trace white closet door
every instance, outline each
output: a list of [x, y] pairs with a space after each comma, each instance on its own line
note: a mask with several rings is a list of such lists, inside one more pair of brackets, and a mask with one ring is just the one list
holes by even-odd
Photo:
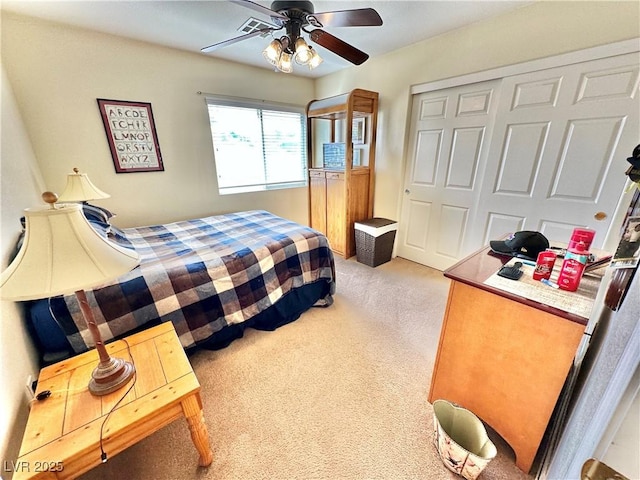
[[538, 230], [553, 241], [567, 241], [576, 226], [596, 229], [593, 247], [600, 247], [606, 236], [626, 179], [627, 158], [640, 140], [640, 106], [638, 53], [633, 53], [506, 77], [502, 79], [417, 94], [413, 97], [409, 146], [397, 248], [399, 256], [442, 270], [494, 239], [519, 230]]
[[538, 230], [551, 240], [568, 242], [574, 227], [588, 227], [596, 230], [593, 247], [602, 246], [625, 182], [626, 157], [630, 156], [634, 146], [640, 142], [638, 82], [638, 55], [630, 54], [505, 78], [503, 82], [501, 99], [497, 108], [494, 132], [472, 230], [478, 247], [506, 233], [521, 230]]
[[493, 111], [497, 102], [496, 91], [499, 81], [490, 81], [414, 96], [412, 109], [411, 130], [411, 145], [405, 175], [405, 191], [399, 228], [397, 254], [402, 257], [440, 269], [446, 268], [456, 261], [463, 253], [472, 210], [478, 194], [480, 171], [486, 163]]

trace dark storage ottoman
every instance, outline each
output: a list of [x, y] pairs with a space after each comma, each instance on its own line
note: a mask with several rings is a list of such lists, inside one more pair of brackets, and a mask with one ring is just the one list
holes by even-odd
[[397, 229], [397, 222], [383, 218], [374, 218], [354, 223], [357, 261], [372, 267], [375, 267], [391, 260], [394, 242]]

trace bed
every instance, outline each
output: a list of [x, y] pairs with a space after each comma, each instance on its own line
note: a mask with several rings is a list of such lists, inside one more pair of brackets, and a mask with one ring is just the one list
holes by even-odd
[[[173, 323], [182, 345], [187, 350], [199, 347], [214, 349], [222, 348], [241, 336], [247, 327], [263, 330], [273, 330], [298, 318], [305, 311], [314, 306], [330, 306], [335, 288], [335, 271], [334, 258], [326, 236], [312, 229], [261, 210], [234, 213], [150, 226], [122, 229], [110, 225], [110, 211], [86, 204], [83, 209], [86, 217], [96, 230], [114, 242], [137, 251], [141, 259], [140, 265], [113, 283], [85, 292], [105, 342], [168, 321]], [[82, 317], [75, 295], [67, 295], [27, 303], [29, 328], [40, 351], [42, 363], [48, 364], [82, 352], [92, 347], [92, 338]]]

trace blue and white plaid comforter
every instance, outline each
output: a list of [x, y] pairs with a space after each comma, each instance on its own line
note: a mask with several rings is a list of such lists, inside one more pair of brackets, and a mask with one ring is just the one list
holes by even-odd
[[[295, 288], [318, 281], [327, 281], [333, 294], [335, 290], [334, 258], [326, 237], [312, 229], [263, 211], [249, 211], [152, 226], [113, 230], [111, 240], [136, 250], [141, 256], [141, 265], [109, 285], [85, 292], [105, 342], [153, 320], [172, 321], [183, 346], [187, 348], [204, 341], [230, 324], [242, 323], [268, 308]], [[77, 353], [87, 350], [93, 343], [74, 295], [51, 298], [51, 310]]]

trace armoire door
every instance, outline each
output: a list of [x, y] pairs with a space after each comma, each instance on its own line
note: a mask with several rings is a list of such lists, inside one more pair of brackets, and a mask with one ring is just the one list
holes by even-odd
[[342, 172], [326, 172], [326, 213], [327, 237], [331, 246], [332, 250], [341, 255], [345, 255], [346, 251], [346, 243], [347, 227], [346, 223], [347, 213], [347, 209], [345, 191], [345, 174]]
[[[640, 101], [638, 93], [638, 54], [627, 54], [507, 77], [494, 81], [456, 87], [414, 95], [409, 154], [405, 176], [405, 187], [399, 231], [398, 255], [438, 269], [445, 269], [468, 254], [506, 233], [521, 230], [538, 230], [553, 241], [568, 241], [573, 227], [589, 227], [597, 231], [593, 247], [602, 246], [625, 182], [626, 158], [640, 141]], [[475, 124], [464, 124], [459, 105], [470, 95], [477, 97], [484, 90], [488, 91], [484, 114], [478, 103]]]
[[326, 203], [327, 199], [326, 188], [325, 172], [320, 170], [309, 170], [309, 177], [310, 201], [310, 226], [314, 229], [326, 235], [327, 231], [326, 210]]

